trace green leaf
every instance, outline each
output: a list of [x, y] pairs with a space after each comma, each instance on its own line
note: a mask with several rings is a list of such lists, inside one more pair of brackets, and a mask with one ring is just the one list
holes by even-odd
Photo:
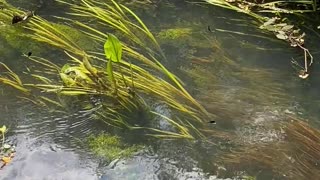
[[117, 37], [112, 34], [109, 34], [106, 43], [104, 44], [104, 48], [105, 54], [107, 59], [112, 61], [115, 62], [119, 62], [121, 61], [122, 53], [122, 46], [120, 42]]

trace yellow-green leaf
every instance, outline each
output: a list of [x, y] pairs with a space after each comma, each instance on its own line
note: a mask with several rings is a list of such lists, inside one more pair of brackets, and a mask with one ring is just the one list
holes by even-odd
[[112, 61], [115, 62], [120, 62], [122, 57], [122, 45], [120, 41], [119, 41], [117, 37], [112, 34], [109, 34], [106, 43], [104, 44], [104, 48], [105, 54], [107, 59]]

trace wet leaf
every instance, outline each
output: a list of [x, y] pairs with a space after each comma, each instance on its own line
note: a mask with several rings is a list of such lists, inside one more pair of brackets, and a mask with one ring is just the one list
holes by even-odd
[[120, 42], [117, 37], [111, 34], [109, 34], [106, 43], [104, 44], [104, 48], [105, 54], [107, 59], [112, 61], [115, 62], [119, 62], [121, 61], [122, 53], [122, 46]]
[[285, 40], [288, 38], [285, 34], [277, 34], [276, 36], [278, 39]]
[[288, 26], [284, 26], [281, 30], [283, 31], [287, 31], [290, 30], [295, 26], [291, 25], [286, 25]]
[[275, 23], [276, 19], [274, 18], [269, 19], [267, 22], [266, 21], [263, 25], [263, 26], [267, 26]]

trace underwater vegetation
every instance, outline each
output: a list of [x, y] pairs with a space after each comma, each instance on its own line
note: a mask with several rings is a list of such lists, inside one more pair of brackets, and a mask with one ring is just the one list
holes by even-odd
[[[193, 138], [201, 135], [194, 125], [204, 124], [202, 117], [208, 117], [206, 110], [186, 91], [178, 78], [170, 72], [158, 61], [156, 57], [165, 59], [158, 42], [143, 22], [129, 9], [125, 6], [112, 1], [105, 3], [84, 0], [77, 4], [72, 4], [65, 1], [57, 1], [69, 6], [71, 10], [70, 15], [83, 19], [95, 19], [111, 32], [118, 35], [126, 41], [120, 41], [116, 36], [94, 28], [88, 23], [65, 18], [59, 18], [79, 27], [81, 32], [77, 33], [73, 29], [74, 34], [80, 34], [81, 39], [83, 35], [88, 39], [87, 44], [95, 44], [99, 47], [104, 44], [103, 52], [87, 50], [84, 44], [78, 42], [74, 35], [69, 35], [70, 27], [63, 26], [58, 23], [53, 23], [35, 15], [26, 22], [20, 22], [29, 38], [45, 44], [50, 45], [65, 52], [64, 58], [70, 61], [61, 65], [53, 63], [48, 59], [36, 56], [26, 56], [31, 64], [27, 70], [29, 75], [37, 81], [25, 83], [7, 65], [1, 64], [6, 72], [1, 75], [1, 82], [21, 91], [24, 95], [22, 98], [40, 106], [56, 106], [64, 109], [61, 100], [66, 96], [86, 98], [95, 97], [103, 102], [96, 107], [95, 117], [100, 117], [107, 125], [134, 130], [142, 129], [146, 131], [150, 131], [150, 135], [158, 137], [177, 138]], [[143, 109], [152, 116], [158, 116], [173, 126], [175, 130], [171, 132], [149, 127], [142, 127], [130, 125], [130, 112], [133, 113], [139, 109]], [[170, 118], [148, 109], [146, 102], [142, 99], [147, 95], [156, 99], [170, 107], [184, 113], [193, 118]], [[9, 6], [0, 15], [6, 23], [15, 13], [23, 14], [24, 13]], [[57, 98], [52, 99], [43, 94], [56, 94]]]
[[124, 158], [132, 156], [133, 154], [138, 152], [139, 150], [143, 149], [143, 146], [135, 145], [130, 146], [123, 143], [120, 137], [111, 135], [106, 133], [105, 133], [95, 136], [91, 135], [88, 139], [88, 145], [91, 150], [97, 155], [101, 157], [105, 158], [110, 162], [113, 160], [120, 158]]
[[[218, 172], [204, 167], [209, 173], [218, 174], [223, 178], [240, 177], [238, 172], [245, 172], [241, 179], [256, 179], [270, 172], [266, 177], [290, 179], [303, 179], [315, 177], [319, 174], [316, 161], [319, 157], [319, 131], [303, 121], [292, 118], [283, 122], [274, 120], [283, 116], [282, 112], [293, 100], [287, 92], [289, 85], [275, 80], [278, 74], [275, 70], [247, 65], [241, 65], [231, 53], [221, 47], [220, 43], [214, 35], [206, 36], [190, 25], [183, 22], [174, 27], [167, 26], [153, 33], [142, 20], [127, 5], [136, 7], [143, 3], [154, 8], [156, 1], [139, 1], [136, 6], [130, 1], [107, 1], [81, 0], [76, 2], [65, 0], [57, 0], [58, 4], [69, 7], [65, 17], [55, 17], [55, 21], [49, 21], [35, 14], [32, 16], [4, 2], [3, 9], [0, 13], [1, 31], [6, 32], [1, 34], [1, 40], [23, 53], [23, 74], [14, 67], [0, 62], [0, 83], [6, 91], [14, 90], [19, 93], [16, 98], [53, 112], [68, 114], [70, 109], [89, 110], [93, 118], [104, 123], [105, 132], [88, 138], [86, 144], [97, 155], [111, 161], [116, 159], [130, 157], [141, 150], [145, 146], [133, 145], [117, 134], [118, 129], [127, 133], [139, 132], [144, 137], [153, 137], [169, 140], [188, 140], [195, 145], [215, 147], [207, 150], [208, 155], [203, 155], [207, 164], [226, 168]], [[258, 20], [261, 29], [270, 32], [293, 47], [304, 48], [304, 34], [292, 25], [278, 18], [266, 18], [239, 6], [237, 11], [249, 14]], [[176, 68], [182, 72], [181, 79], [164, 65], [176, 60], [167, 56], [164, 46], [178, 48], [183, 46], [183, 62]], [[309, 58], [300, 75], [304, 78], [311, 63]], [[222, 6], [232, 8], [238, 1], [226, 2]], [[246, 128], [253, 128], [248, 132], [258, 136], [252, 138], [246, 135]], [[264, 113], [277, 109], [274, 114], [267, 114], [271, 119], [265, 118]], [[262, 130], [276, 134], [269, 139]], [[261, 127], [253, 125], [257, 121], [265, 121]], [[304, 55], [312, 57], [311, 53], [305, 48]], [[12, 19], [20, 20], [12, 25]], [[133, 138], [140, 140], [140, 135]], [[187, 84], [192, 88], [186, 89]]]

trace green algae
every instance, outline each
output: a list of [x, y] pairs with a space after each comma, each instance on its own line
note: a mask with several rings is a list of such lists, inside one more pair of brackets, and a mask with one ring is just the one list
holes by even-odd
[[182, 39], [187, 38], [189, 38], [191, 35], [193, 30], [190, 28], [171, 28], [173, 29], [169, 29], [163, 30], [159, 32], [157, 37], [161, 39], [174, 40]]
[[88, 143], [89, 147], [96, 155], [104, 158], [110, 161], [120, 158], [127, 158], [133, 155], [143, 148], [143, 146], [137, 145], [131, 145], [131, 146], [124, 143], [122, 139], [120, 137], [111, 135], [106, 133], [103, 133], [96, 136], [91, 135], [88, 139]]

